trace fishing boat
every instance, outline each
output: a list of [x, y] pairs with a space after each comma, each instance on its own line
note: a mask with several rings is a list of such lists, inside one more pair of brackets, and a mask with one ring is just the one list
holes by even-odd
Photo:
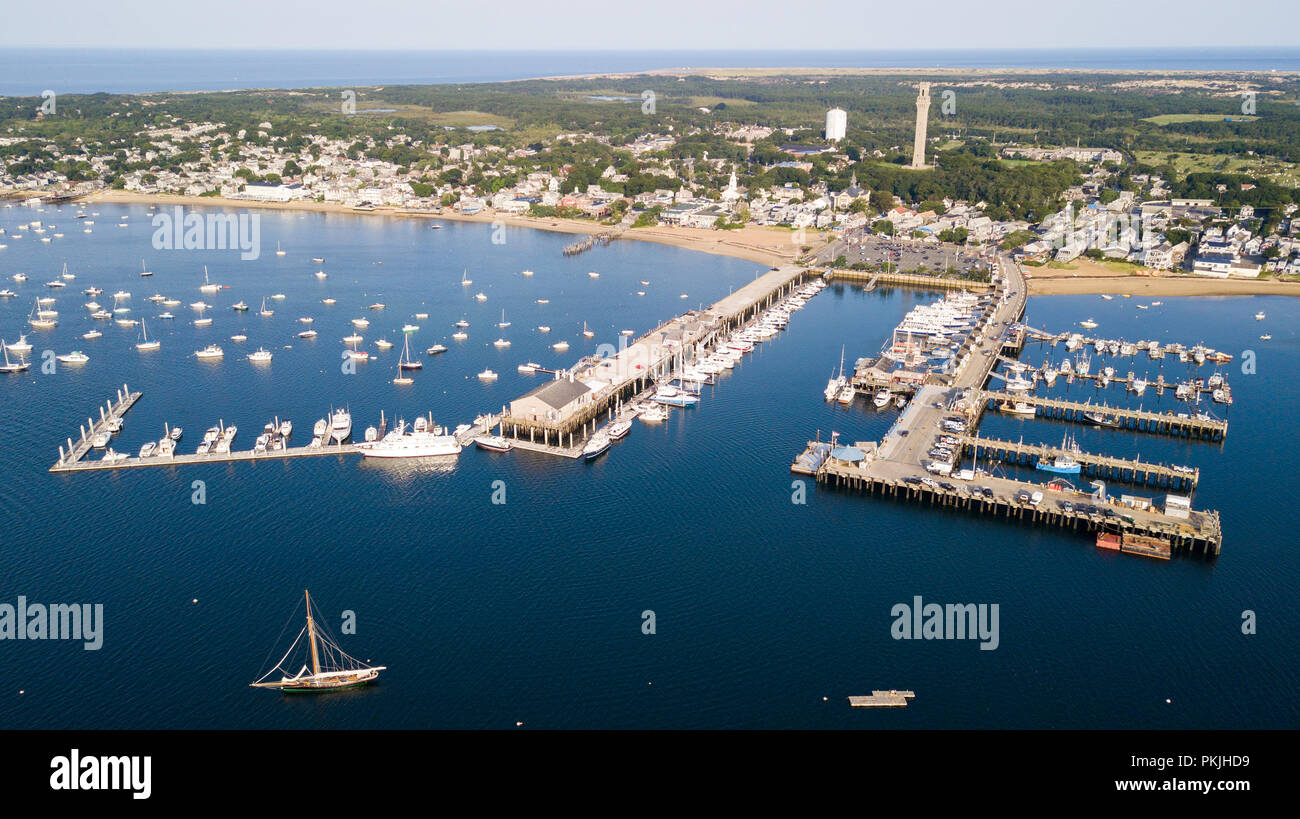
[[568, 350], [570, 346], [568, 342], [562, 340], [552, 345], [553, 349], [558, 352], [563, 352]]
[[325, 279], [329, 275], [322, 270], [317, 272], [313, 275], [319, 279]]
[[880, 389], [873, 397], [873, 405], [879, 409], [887, 406], [892, 400], [892, 394], [886, 389]]
[[458, 331], [452, 334], [452, 338], [459, 341], [467, 339], [467, 334], [462, 330], [456, 330]]
[[551, 327], [547, 325], [539, 325], [537, 329], [542, 333], [550, 333]]
[[420, 326], [408, 323], [403, 325], [402, 329], [402, 333], [407, 334], [413, 333], [419, 331], [419, 327]]
[[322, 299], [322, 303], [326, 305], [332, 305], [336, 303], [336, 299], [332, 298], [326, 298]]
[[369, 320], [362, 318], [357, 318], [350, 321], [354, 327], [361, 329], [367, 328], [370, 324]]
[[242, 300], [231, 306], [236, 311], [247, 311], [250, 307]]
[[445, 345], [439, 343], [432, 345], [426, 349], [426, 354], [431, 355], [441, 354], [448, 349]]
[[87, 340], [91, 340], [102, 337], [102, 332], [96, 330], [92, 330], [85, 333], [80, 337]]
[[20, 334], [19, 341], [15, 343], [6, 345], [8, 350], [24, 355], [31, 352], [33, 346], [25, 339], [27, 338], [25, 334]]
[[493, 342], [494, 346], [498, 348], [503, 348], [508, 347], [512, 344], [510, 341], [503, 338], [499, 338]]
[[511, 450], [513, 446], [511, 442], [502, 436], [492, 435], [483, 435], [475, 438], [474, 442], [477, 447], [488, 451], [497, 452], [507, 452]]
[[480, 380], [487, 381], [495, 381], [498, 377], [497, 373], [490, 369], [485, 369], [485, 370], [477, 374], [477, 376]]
[[609, 450], [612, 442], [609, 436], [603, 432], [597, 432], [590, 437], [583, 448], [583, 455], [584, 459], [590, 461], [599, 457]]
[[1087, 319], [1079, 322], [1080, 326], [1090, 329], [1098, 327], [1098, 323], [1091, 319]]
[[521, 270], [521, 275], [525, 277], [530, 277], [534, 275], [534, 271], [530, 270]]
[[259, 347], [258, 350], [248, 355], [248, 360], [253, 363], [258, 364], [270, 363], [272, 359], [273, 355], [271, 352]]
[[482, 302], [487, 300], [487, 296], [481, 292], [476, 294], [475, 298], [479, 301]]
[[61, 355], [57, 355], [56, 358], [59, 362], [72, 365], [78, 365], [87, 363], [90, 358], [77, 349], [67, 354]]
[[[265, 675], [249, 686], [277, 689], [285, 693], [321, 693], [359, 687], [373, 682], [386, 666], [369, 666], [347, 655], [317, 624], [308, 592], [305, 593], [307, 623], [283, 658]], [[305, 633], [307, 637], [311, 664], [310, 668], [304, 663], [299, 671], [290, 676], [283, 664], [295, 651]], [[266, 681], [277, 669], [282, 675], [279, 681]]]
[[1079, 474], [1081, 470], [1081, 465], [1073, 456], [1081, 451], [1071, 435], [1067, 433], [1061, 444], [1062, 453], [1056, 455], [1049, 462], [1040, 457], [1035, 464], [1035, 469], [1061, 474]]
[[383, 310], [387, 306], [383, 303], [376, 302], [369, 305], [368, 308], [373, 311]]
[[594, 279], [600, 277], [599, 273], [594, 271], [590, 271], [588, 274], [589, 277]]
[[1120, 421], [1113, 417], [1100, 412], [1085, 412], [1084, 416], [1088, 421], [1099, 426], [1116, 428], [1120, 426]]
[[305, 339], [311, 339], [317, 337], [317, 332], [313, 329], [309, 329], [300, 332], [296, 335], [300, 338]]
[[627, 420], [621, 420], [613, 423], [609, 426], [607, 432], [611, 440], [620, 440], [627, 435], [631, 428], [631, 422]]
[[1259, 311], [1254, 316], [1257, 321], [1261, 321], [1265, 319], [1267, 315], [1263, 311]]
[[230, 336], [230, 340], [234, 342], [239, 343], [247, 340], [247, 336], [241, 333]]
[[1012, 402], [1011, 401], [998, 403], [998, 409], [1003, 412], [1016, 415], [1031, 416], [1036, 415], [1036, 406], [1027, 402], [1019, 401]]
[[115, 463], [120, 462], [129, 458], [128, 453], [121, 453], [117, 452], [111, 448], [108, 448], [102, 458], [103, 461], [110, 463]]
[[208, 346], [195, 352], [195, 356], [200, 359], [216, 359], [224, 357], [223, 349], [216, 345], [208, 345]]
[[394, 346], [393, 343], [383, 338], [382, 338], [375, 341], [376, 346], [382, 350], [387, 350]]

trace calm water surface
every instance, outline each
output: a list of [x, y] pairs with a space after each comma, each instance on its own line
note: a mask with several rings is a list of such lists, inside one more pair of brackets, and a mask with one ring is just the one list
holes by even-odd
[[[247, 448], [272, 416], [293, 420], [299, 445], [331, 406], [350, 405], [358, 432], [384, 413], [454, 425], [499, 407], [539, 382], [515, 371], [526, 360], [559, 366], [692, 306], [711, 303], [765, 270], [749, 262], [630, 241], [565, 259], [566, 236], [518, 229], [493, 245], [490, 226], [320, 214], [262, 213], [263, 256], [246, 263], [230, 252], [155, 252], [144, 206], [99, 206], [89, 235], [70, 209], [0, 208], [0, 284], [19, 293], [0, 305], [0, 338], [15, 338], [39, 296], [56, 295], [59, 327], [27, 333], [38, 365], [44, 351], [85, 350], [89, 364], [0, 378], [1, 601], [102, 602], [106, 620], [103, 649], [89, 652], [74, 642], [0, 642], [7, 691], [0, 691], [0, 724], [15, 727], [189, 728], [532, 727], [1295, 727], [1297, 554], [1292, 541], [1294, 438], [1286, 434], [1300, 395], [1298, 302], [1280, 298], [1164, 299], [1164, 306], [1138, 312], [1132, 299], [1069, 296], [1032, 299], [1026, 319], [1054, 331], [1093, 317], [1104, 335], [1203, 342], [1234, 353], [1230, 436], [1223, 446], [990, 415], [985, 435], [1057, 442], [1069, 428], [1083, 447], [1202, 467], [1195, 506], [1223, 512], [1224, 555], [1162, 562], [1098, 552], [1085, 536], [809, 487], [807, 504], [793, 504], [789, 462], [813, 436], [876, 440], [896, 417], [861, 402], [848, 410], [822, 401], [822, 387], [841, 358], [874, 354], [910, 305], [936, 298], [927, 292], [829, 287], [793, 316], [790, 327], [705, 391], [702, 404], [657, 427], [642, 424], [593, 465], [519, 452], [501, 456], [468, 449], [453, 461], [379, 465], [348, 456], [52, 476], [57, 445], [123, 382], [144, 392], [114, 446], [131, 454], [169, 424], [183, 426], [186, 453], [218, 419], [240, 426], [235, 448]], [[357, 613], [357, 634], [340, 636], [350, 654], [389, 666], [379, 685], [347, 695], [299, 699], [247, 688], [288, 645], [276, 640], [307, 587], [336, 635], [346, 609]], [[890, 608], [919, 594], [928, 601], [1000, 604], [1000, 648], [981, 652], [973, 641], [893, 641]], [[97, 341], [79, 338], [91, 326], [80, 290], [94, 283], [109, 297], [121, 288], [164, 346], [151, 356], [135, 352], [136, 331], [108, 324]], [[451, 346], [402, 389], [390, 383], [401, 346], [378, 353], [375, 339], [399, 340], [403, 323], [419, 323], [412, 350], [440, 341]], [[918, 699], [904, 711], [851, 712], [843, 697], [883, 687], [914, 688]], [[339, 358], [352, 318], [366, 316], [372, 360], [345, 375]], [[154, 291], [181, 299], [174, 322], [155, 320]], [[188, 303], [202, 298], [214, 305], [212, 327], [194, 328]], [[63, 238], [15, 237], [17, 224], [38, 219]], [[197, 362], [191, 353], [210, 342], [226, 348], [221, 364]], [[66, 263], [77, 278], [59, 292], [43, 287]], [[257, 368], [243, 357], [260, 345], [275, 352], [271, 365]], [[298, 316], [314, 316], [317, 340], [297, 340]], [[1115, 366], [1156, 375], [1158, 363], [1140, 357]], [[229, 290], [200, 295], [203, 267]], [[1026, 360], [1061, 359], [1064, 349], [1029, 348]], [[1242, 611], [1257, 612], [1259, 634], [1241, 635]], [[1058, 383], [1055, 393], [1098, 396], [1094, 387]], [[641, 634], [641, 612], [656, 612], [657, 634]], [[472, 322], [466, 342], [449, 338], [460, 317]], [[256, 315], [262, 298], [277, 293], [272, 318]], [[492, 484], [505, 481], [507, 503], [491, 504]], [[192, 504], [193, 481], [206, 482], [206, 504]], [[1240, 373], [1244, 350], [1255, 351], [1255, 374]], [[502, 374], [492, 385], [474, 378], [486, 366]], [[1174, 406], [1148, 390], [1143, 407]], [[562, 356], [548, 346], [563, 337], [573, 348]], [[1112, 387], [1106, 400], [1138, 404]], [[1187, 367], [1165, 359], [1167, 379]]]

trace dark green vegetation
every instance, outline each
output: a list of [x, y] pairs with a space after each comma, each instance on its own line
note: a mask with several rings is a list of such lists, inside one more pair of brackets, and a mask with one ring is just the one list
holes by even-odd
[[[351, 157], [379, 158], [419, 171], [422, 187], [448, 183], [475, 185], [487, 194], [515, 182], [517, 174], [483, 175], [484, 168], [505, 163], [503, 152], [453, 169], [446, 148], [467, 143], [538, 152], [509, 162], [526, 170], [568, 171], [567, 191], [596, 182], [627, 194], [682, 185], [678, 180], [646, 173], [625, 145], [644, 133], [674, 134], [679, 142], [646, 158], [654, 160], [695, 160], [685, 175], [710, 194], [723, 189], [732, 164], [746, 187], [825, 182], [832, 191], [845, 189], [854, 173], [862, 187], [918, 204], [947, 198], [988, 203], [990, 217], [1038, 219], [1061, 206], [1060, 192], [1081, 179], [1076, 163], [1006, 163], [998, 157], [1003, 144], [1084, 145], [1115, 148], [1128, 157], [1112, 187], [1145, 193], [1133, 174], [1156, 171], [1175, 182], [1175, 195], [1220, 198], [1216, 185], [1227, 184], [1235, 202], [1266, 208], [1295, 200], [1295, 189], [1262, 182], [1253, 192], [1239, 189], [1251, 177], [1190, 173], [1181, 179], [1172, 164], [1136, 164], [1135, 151], [1266, 156], [1281, 162], [1300, 162], [1300, 80], [1266, 75], [1242, 78], [1258, 87], [1254, 119], [1240, 119], [1242, 98], [1216, 89], [1185, 89], [1174, 95], [1149, 84], [1150, 75], [988, 75], [934, 78], [930, 127], [933, 170], [908, 170], [917, 75], [717, 78], [651, 76], [463, 85], [356, 88], [356, 115], [343, 114], [341, 89], [181, 94], [63, 96], [56, 116], [38, 120], [39, 99], [0, 99], [0, 137], [32, 137], [0, 148], [0, 159], [13, 174], [52, 169], [79, 180], [92, 174], [80, 156], [118, 152], [107, 179], [131, 170], [176, 170], [189, 161], [244, 161], [243, 176], [252, 181], [275, 181], [248, 156], [248, 147], [271, 145], [316, 156], [309, 135], [347, 140]], [[220, 122], [245, 138], [204, 137], [182, 144], [180, 153], [131, 162], [124, 148], [152, 148], [142, 132], [189, 122]], [[838, 152], [810, 157], [811, 169], [773, 166], [792, 158], [779, 149], [784, 144], [820, 144], [825, 111], [834, 105], [848, 110], [850, 128]], [[790, 128], [748, 145], [732, 142], [715, 128], [720, 122]], [[556, 141], [559, 133], [597, 134], [609, 140]], [[625, 183], [599, 179], [609, 165], [630, 177]], [[469, 131], [466, 124], [499, 124], [500, 131]], [[885, 197], [872, 196], [871, 212], [887, 211]], [[645, 90], [655, 93], [653, 111], [642, 101]], [[727, 163], [720, 170], [703, 164], [704, 157]]]

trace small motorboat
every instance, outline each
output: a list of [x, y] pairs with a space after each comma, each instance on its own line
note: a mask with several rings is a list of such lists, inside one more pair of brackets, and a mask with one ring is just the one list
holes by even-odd
[[507, 452], [511, 450], [513, 445], [508, 440], [501, 436], [493, 435], [484, 435], [475, 438], [474, 442], [477, 447], [488, 451], [497, 452]]

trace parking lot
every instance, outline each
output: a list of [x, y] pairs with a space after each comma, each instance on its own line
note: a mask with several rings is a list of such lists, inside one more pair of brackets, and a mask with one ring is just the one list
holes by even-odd
[[888, 267], [899, 272], [940, 272], [953, 267], [961, 277], [979, 277], [987, 275], [994, 257], [993, 252], [951, 244], [852, 232], [848, 236], [833, 243], [817, 255], [817, 262], [830, 265], [841, 255], [846, 257], [847, 265], [864, 264], [872, 269]]

